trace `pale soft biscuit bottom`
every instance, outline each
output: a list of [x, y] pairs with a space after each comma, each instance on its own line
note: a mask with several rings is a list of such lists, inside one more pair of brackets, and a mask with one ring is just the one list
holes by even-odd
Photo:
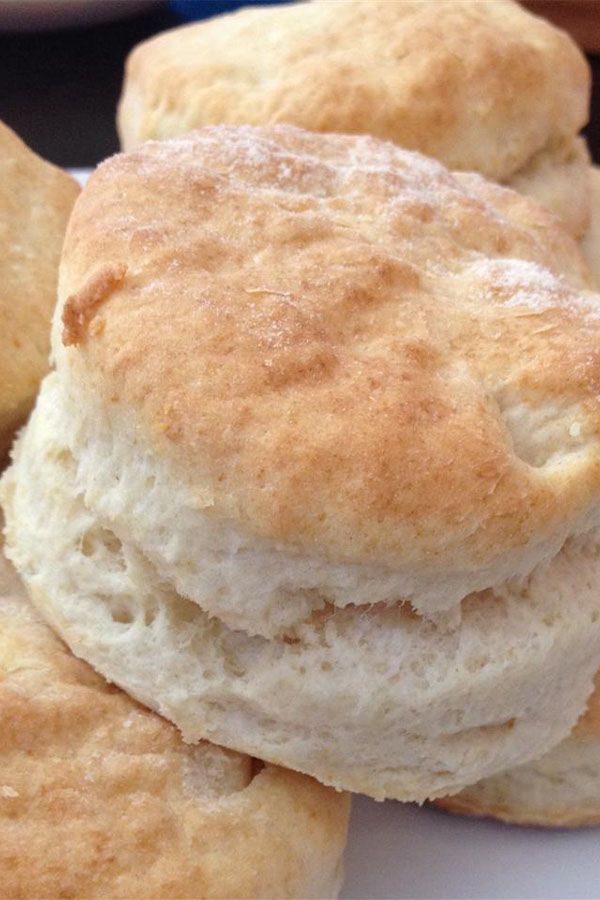
[[466, 789], [457, 795], [436, 801], [436, 805], [455, 813], [491, 817], [517, 824], [553, 827], [577, 827], [600, 824], [600, 741], [597, 734], [580, 734], [576, 732], [540, 759], [484, 780]]
[[76, 467], [66, 440], [73, 423], [62, 411], [58, 378], [48, 377], [33, 416], [15, 450], [15, 462], [2, 481], [9, 553], [27, 584], [36, 605], [77, 654], [142, 701], [176, 723], [188, 741], [205, 738], [311, 774], [325, 782], [376, 796], [415, 800], [442, 795], [540, 755], [567, 736], [585, 706], [600, 659], [600, 557], [595, 541], [571, 541], [547, 567], [539, 568], [527, 579], [464, 600], [460, 627], [445, 629], [421, 618], [408, 606], [326, 609], [272, 641], [231, 629], [173, 591], [134, 544], [119, 538], [88, 507], [75, 485]]

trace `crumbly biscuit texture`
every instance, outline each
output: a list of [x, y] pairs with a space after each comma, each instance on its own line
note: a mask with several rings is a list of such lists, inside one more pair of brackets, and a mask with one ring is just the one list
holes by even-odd
[[50, 323], [56, 300], [59, 258], [68, 217], [79, 190], [77, 183], [69, 175], [38, 157], [8, 128], [0, 122], [0, 457], [4, 456], [16, 428], [24, 421], [32, 406], [40, 380], [48, 369]]
[[133, 695], [175, 722], [189, 741], [205, 738], [311, 774], [324, 782], [377, 796], [419, 801], [444, 794], [542, 753], [567, 736], [584, 708], [600, 658], [600, 600], [597, 589], [600, 572], [598, 541], [570, 541], [552, 562], [525, 579], [464, 599], [460, 625], [436, 626], [416, 615], [407, 605], [335, 608], [329, 606], [272, 640], [231, 629], [173, 591], [130, 539], [119, 539], [109, 524], [88, 508], [85, 490], [77, 488], [76, 463], [68, 447], [73, 418], [63, 405], [59, 376], [47, 377], [35, 411], [15, 450], [15, 460], [2, 482], [9, 552], [27, 583], [36, 606], [76, 652]]
[[453, 796], [446, 797], [436, 801], [436, 805], [450, 812], [466, 815], [495, 818], [515, 824], [563, 828], [600, 825], [600, 689], [600, 677], [596, 677], [596, 689], [589, 701], [586, 713], [580, 720], [570, 736], [548, 753], [537, 760], [480, 782]]
[[185, 745], [175, 727], [107, 683], [85, 663], [75, 658], [33, 611], [10, 564], [0, 556], [0, 882], [5, 900], [66, 897], [113, 898], [334, 897], [339, 889], [349, 800], [308, 778], [270, 766], [262, 767], [250, 758], [203, 741], [193, 746]]
[[407, 599], [427, 616], [456, 608], [465, 595], [528, 572], [554, 555], [569, 535], [592, 531], [600, 521], [599, 297], [588, 290], [588, 274], [575, 244], [548, 214], [531, 201], [471, 174], [452, 174], [432, 160], [371, 138], [313, 134], [288, 126], [261, 128], [220, 126], [113, 158], [97, 170], [76, 207], [66, 240], [54, 337], [58, 371], [74, 418], [70, 443], [87, 503], [123, 537], [132, 538], [171, 586], [232, 626], [269, 636], [330, 603], [340, 606]]

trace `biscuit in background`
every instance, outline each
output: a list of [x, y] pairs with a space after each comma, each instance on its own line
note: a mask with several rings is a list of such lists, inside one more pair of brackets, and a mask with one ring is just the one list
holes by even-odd
[[71, 176], [38, 157], [8, 128], [0, 122], [0, 460], [5, 456], [15, 431], [25, 420], [33, 404], [41, 379], [48, 369], [51, 318], [56, 300], [59, 258], [68, 217], [80, 188]]
[[255, 124], [291, 123], [313, 131], [371, 134], [436, 158], [452, 169], [472, 170], [534, 196], [558, 213], [574, 236], [582, 235], [588, 223], [588, 152], [578, 135], [589, 116], [590, 73], [584, 57], [567, 35], [510, 0], [446, 0], [432, 3], [419, 0], [317, 0], [278, 7], [250, 8], [165, 32], [137, 46], [129, 56], [118, 114], [118, 127], [123, 149], [132, 149], [147, 140], [173, 137], [207, 124]]
[[350, 799], [304, 776], [267, 765], [263, 768], [250, 758], [204, 742], [191, 746], [184, 744], [175, 727], [107, 683], [86, 664], [74, 657], [32, 609], [11, 566], [0, 554], [0, 882], [4, 899], [65, 897], [158, 898], [259, 898], [336, 897], [340, 884]]
[[568, 735], [585, 707], [600, 662], [598, 369], [599, 297], [586, 289], [589, 275], [575, 244], [551, 215], [529, 199], [470, 174], [452, 174], [434, 161], [373, 138], [314, 134], [285, 125], [268, 128], [218, 126], [112, 158], [96, 170], [74, 209], [63, 254], [53, 341], [57, 370], [47, 380], [1, 485], [9, 549], [39, 609], [77, 654], [177, 724], [187, 740], [207, 739], [374, 796], [421, 800], [453, 791], [541, 754]]

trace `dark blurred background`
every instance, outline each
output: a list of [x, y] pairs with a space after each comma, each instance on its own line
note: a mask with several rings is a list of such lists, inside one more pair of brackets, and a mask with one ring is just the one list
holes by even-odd
[[[90, 167], [119, 149], [114, 124], [116, 104], [120, 93], [124, 61], [130, 49], [140, 41], [160, 31], [183, 23], [186, 19], [208, 17], [249, 3], [238, 2], [212, 2], [208, 0], [174, 0], [170, 3], [147, 4], [140, 13], [132, 0], [118, 0], [120, 14], [126, 16], [118, 21], [34, 32], [0, 32], [0, 118], [10, 126], [39, 154], [64, 167]], [[589, 55], [595, 82], [588, 138], [595, 160], [600, 163], [600, 56]], [[596, 11], [600, 19], [600, 1]]]

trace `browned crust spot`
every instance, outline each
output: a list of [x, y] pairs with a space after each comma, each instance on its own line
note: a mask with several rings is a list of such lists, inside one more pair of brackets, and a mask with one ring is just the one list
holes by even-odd
[[62, 339], [65, 346], [77, 345], [83, 342], [91, 322], [95, 316], [101, 304], [105, 302], [116, 288], [123, 282], [128, 268], [124, 263], [106, 265], [91, 276], [81, 289], [68, 297], [65, 303], [62, 315], [63, 329]]

